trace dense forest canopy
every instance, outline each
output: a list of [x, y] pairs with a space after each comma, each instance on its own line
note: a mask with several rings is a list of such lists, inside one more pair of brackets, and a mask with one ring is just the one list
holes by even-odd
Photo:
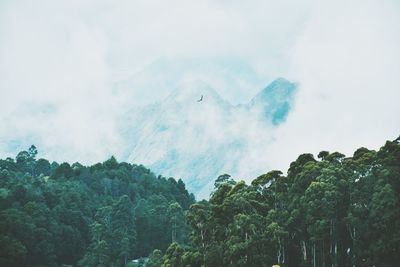
[[163, 256], [160, 251], [155, 251], [151, 254], [148, 266], [178, 267], [197, 266], [217, 267], [222, 266], [239, 266], [270, 267], [274, 265], [300, 267], [332, 266], [336, 267], [349, 266], [398, 266], [400, 258], [400, 139], [389, 141], [377, 151], [361, 148], [354, 152], [353, 157], [346, 157], [340, 153], [319, 152], [317, 159], [311, 154], [301, 154], [290, 166], [287, 175], [277, 170], [271, 171], [254, 179], [250, 185], [232, 180], [229, 175], [222, 175], [215, 181], [215, 189], [209, 201], [202, 201], [192, 205], [187, 214], [187, 220], [190, 227], [190, 246], [186, 247], [174, 242], [166, 251]]
[[117, 162], [113, 156], [105, 162], [86, 167], [78, 163], [73, 164], [50, 162], [45, 159], [36, 159], [37, 151], [33, 145], [29, 150], [20, 152], [15, 159], [9, 158], [0, 161], [0, 266], [60, 266], [64, 265], [81, 266], [125, 266], [129, 260], [146, 256], [155, 249], [165, 250], [172, 241], [186, 243], [187, 231], [184, 225], [183, 214], [194, 201], [194, 196], [188, 193], [183, 182], [172, 178], [157, 177], [143, 166]]
[[[119, 266], [180, 267], [261, 266], [270, 267], [274, 265], [300, 267], [313, 266], [397, 266], [400, 260], [400, 138], [388, 142], [377, 151], [361, 148], [355, 151], [351, 158], [337, 152], [321, 151], [316, 158], [311, 154], [303, 154], [290, 164], [287, 174], [273, 170], [256, 178], [249, 185], [242, 181], [236, 182], [227, 173], [218, 177], [209, 200], [195, 202], [193, 195], [188, 193], [183, 182], [156, 176], [142, 166], [117, 162], [113, 157], [106, 161], [92, 166], [83, 166], [78, 163], [51, 163], [45, 159], [36, 159], [37, 151], [33, 145], [28, 151], [21, 151], [15, 159], [8, 158], [0, 161], [0, 266]], [[131, 261], [148, 255], [148, 261]]]

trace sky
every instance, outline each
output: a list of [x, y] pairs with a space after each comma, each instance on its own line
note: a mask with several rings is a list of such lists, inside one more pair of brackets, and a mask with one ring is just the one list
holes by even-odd
[[0, 157], [13, 156], [33, 143], [38, 146], [40, 156], [47, 157], [51, 160], [90, 163], [104, 160], [115, 154], [120, 161], [125, 141], [121, 139], [119, 124], [122, 117], [129, 110], [162, 100], [179, 84], [186, 80], [201, 80], [209, 84], [225, 99], [234, 104], [245, 104], [265, 86], [278, 77], [284, 77], [297, 83], [299, 87], [295, 105], [286, 122], [274, 130], [273, 143], [267, 146], [272, 156], [268, 164], [284, 170], [300, 153], [308, 152], [317, 153], [322, 150], [339, 151], [349, 155], [357, 148], [363, 146], [376, 149], [388, 139], [394, 139], [400, 135], [400, 51], [400, 2], [394, 0], [316, 1], [276, 1], [254, 0], [247, 1], [207, 0], [202, 1], [174, 0], [167, 1], [89, 0], [32, 1], [0, 0]]

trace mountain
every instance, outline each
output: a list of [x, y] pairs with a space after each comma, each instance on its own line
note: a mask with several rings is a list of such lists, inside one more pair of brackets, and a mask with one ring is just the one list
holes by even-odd
[[230, 173], [234, 178], [243, 179], [253, 177], [265, 171], [268, 167], [262, 159], [265, 145], [271, 142], [271, 134], [277, 126], [285, 120], [293, 103], [296, 85], [286, 80], [281, 78], [274, 81], [253, 98], [248, 104], [235, 106], [224, 100], [215, 90], [205, 83], [201, 82], [187, 82], [178, 87], [167, 97], [163, 100], [140, 109], [130, 111], [127, 115], [129, 121], [125, 137], [128, 143], [127, 148], [127, 155], [128, 161], [142, 164], [148, 167], [158, 174], [180, 178], [186, 183], [189, 190], [195, 193], [198, 198], [207, 198], [212, 189], [215, 178], [222, 173]]
[[249, 110], [250, 109], [257, 110], [265, 118], [269, 118], [273, 125], [278, 125], [283, 122], [284, 122], [290, 110], [294, 95], [296, 84], [289, 81], [283, 78], [278, 78], [265, 88], [253, 98], [247, 106]]

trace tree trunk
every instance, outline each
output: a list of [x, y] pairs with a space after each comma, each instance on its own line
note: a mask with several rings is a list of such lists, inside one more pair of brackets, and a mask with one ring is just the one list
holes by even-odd
[[[245, 264], [247, 264], [248, 256], [247, 250], [248, 251], [246, 247], [245, 261]], [[248, 239], [248, 234], [246, 230], [245, 234], [245, 238], [246, 244]]]
[[315, 240], [313, 243], [313, 267], [316, 267], [316, 255]]
[[334, 254], [334, 266], [337, 267], [337, 242], [335, 239]]
[[322, 266], [325, 267], [325, 241], [323, 238], [322, 245]]
[[303, 255], [303, 259], [306, 263], [307, 259], [307, 249], [305, 241], [303, 241], [302, 239], [301, 244]]
[[[332, 256], [333, 251], [332, 240], [332, 220], [330, 220], [330, 240], [329, 238], [330, 247], [329, 251], [331, 258]], [[331, 266], [333, 267], [333, 265]]]
[[278, 265], [281, 264], [281, 242], [279, 237], [278, 239], [278, 243], [279, 247], [278, 245], [277, 259]]
[[353, 267], [356, 267], [356, 262], [355, 247], [355, 242], [354, 242], [356, 238], [356, 230], [354, 226], [353, 229], [353, 246], [352, 250], [353, 248], [352, 255], [352, 263]]

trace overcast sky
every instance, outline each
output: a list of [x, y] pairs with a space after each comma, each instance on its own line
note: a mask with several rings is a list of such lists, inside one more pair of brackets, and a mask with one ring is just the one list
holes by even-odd
[[203, 1], [173, 0], [168, 1], [96, 0], [34, 1], [0, 0], [0, 157], [14, 156], [16, 152], [34, 143], [39, 146], [40, 155], [57, 160], [80, 161], [86, 163], [102, 161], [112, 155], [120, 156], [122, 144], [116, 123], [127, 110], [163, 99], [177, 84], [186, 79], [200, 79], [210, 84], [226, 99], [235, 104], [245, 103], [263, 87], [277, 77], [283, 77], [299, 83], [299, 90], [295, 107], [286, 123], [281, 126], [270, 149], [277, 156], [271, 157], [271, 164], [283, 169], [302, 152], [317, 152], [321, 150], [338, 150], [349, 154], [356, 148], [362, 146], [377, 148], [386, 140], [396, 138], [400, 133], [400, 2], [382, 0], [328, 1], [231, 1], [225, 0]]

